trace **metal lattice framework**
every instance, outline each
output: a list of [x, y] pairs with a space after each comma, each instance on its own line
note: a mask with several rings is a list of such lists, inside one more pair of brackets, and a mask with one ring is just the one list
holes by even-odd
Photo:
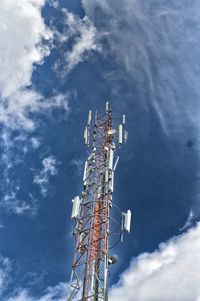
[[[84, 136], [86, 145], [89, 145], [91, 131], [93, 136], [92, 147], [92, 151], [85, 164], [83, 180], [83, 190], [81, 198], [77, 197], [73, 200], [73, 208], [72, 217], [76, 222], [73, 230], [73, 234], [76, 241], [75, 253], [72, 268], [71, 285], [67, 301], [75, 300], [90, 301], [108, 300], [108, 285], [109, 265], [115, 262], [116, 258], [109, 255], [109, 251], [111, 247], [109, 243], [110, 236], [117, 233], [121, 235], [122, 231], [126, 230], [130, 231], [130, 211], [121, 215], [119, 222], [110, 216], [110, 211], [113, 206], [112, 197], [114, 182], [114, 172], [118, 161], [118, 157], [113, 165], [115, 146], [114, 140], [116, 132], [113, 128], [112, 119], [112, 110], [106, 102], [106, 113], [100, 117], [96, 114], [93, 127], [91, 129], [91, 111], [89, 112], [88, 123]], [[119, 127], [119, 143], [122, 144], [122, 124]], [[123, 117], [123, 123], [125, 123], [125, 117]], [[125, 131], [125, 139], [128, 137]]]

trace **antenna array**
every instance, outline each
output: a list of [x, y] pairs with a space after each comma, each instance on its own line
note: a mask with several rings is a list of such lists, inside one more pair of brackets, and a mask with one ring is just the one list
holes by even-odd
[[124, 114], [122, 117], [122, 122], [118, 127], [118, 132], [113, 127], [113, 119], [111, 107], [107, 101], [105, 114], [101, 115], [96, 114], [93, 122], [91, 110], [89, 111], [88, 118], [88, 122], [84, 132], [84, 137], [85, 145], [91, 147], [91, 151], [85, 164], [83, 178], [83, 190], [81, 197], [77, 196], [72, 201], [73, 205], [71, 217], [75, 222], [73, 233], [76, 243], [74, 258], [72, 266], [71, 283], [67, 301], [83, 300], [96, 301], [103, 300], [108, 301], [108, 281], [110, 265], [116, 263], [118, 259], [117, 256], [110, 253], [112, 248], [121, 240], [122, 241], [124, 231], [130, 232], [131, 218], [131, 211], [129, 210], [125, 213], [120, 211], [118, 207], [113, 203], [114, 179], [115, 172], [119, 158], [115, 156], [116, 148], [117, 144], [121, 145], [127, 141], [128, 133], [124, 130], [126, 119]]

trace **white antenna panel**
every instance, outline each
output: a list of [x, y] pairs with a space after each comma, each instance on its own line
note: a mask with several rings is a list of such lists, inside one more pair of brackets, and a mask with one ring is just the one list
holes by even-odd
[[108, 166], [109, 168], [109, 170], [113, 170], [113, 162], [114, 152], [112, 148], [110, 149], [109, 160], [108, 164], [109, 163], [108, 165], [110, 166]]
[[125, 212], [124, 223], [124, 229], [129, 233], [130, 233], [131, 221], [131, 211], [129, 210], [128, 209], [126, 214]]
[[105, 183], [108, 183], [109, 177], [108, 169], [106, 169], [105, 172]]
[[112, 171], [111, 176], [110, 182], [109, 185], [110, 191], [113, 192], [114, 190], [114, 171]]
[[76, 218], [79, 216], [80, 206], [81, 201], [80, 200], [79, 196], [77, 196], [72, 200], [73, 204], [72, 209], [71, 219]]
[[87, 125], [84, 132], [84, 135], [85, 145], [89, 144], [88, 143], [88, 130]]
[[122, 144], [123, 140], [123, 138], [122, 135], [123, 137], [122, 132], [122, 125], [119, 125], [119, 144]]
[[106, 105], [106, 112], [110, 111], [109, 110], [109, 102], [107, 100]]
[[126, 120], [126, 116], [124, 114], [123, 116], [123, 124], [125, 124]]
[[83, 182], [85, 182], [87, 177], [87, 173], [88, 163], [86, 160], [85, 164], [83, 178]]
[[88, 114], [88, 125], [92, 124], [91, 123], [92, 115], [92, 111], [90, 110]]

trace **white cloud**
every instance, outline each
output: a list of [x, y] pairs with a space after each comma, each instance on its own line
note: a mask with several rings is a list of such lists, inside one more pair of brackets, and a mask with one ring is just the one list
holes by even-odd
[[10, 131], [6, 128], [4, 128], [1, 138], [2, 138], [2, 144], [4, 147], [4, 151], [2, 155], [1, 160], [2, 171], [3, 175], [1, 183], [2, 184], [1, 189], [2, 196], [0, 200], [0, 205], [1, 209], [3, 209], [8, 213], [14, 213], [20, 215], [24, 214], [35, 215], [37, 211], [37, 202], [31, 193], [26, 194], [26, 201], [21, 199], [20, 195], [20, 191], [23, 189], [23, 185], [21, 185], [20, 180], [14, 176], [13, 177], [15, 168], [21, 164], [23, 164], [23, 160], [21, 152], [26, 153], [26, 150], [33, 147], [32, 145], [33, 141], [27, 141], [26, 137], [23, 133], [13, 139]]
[[32, 137], [31, 140], [30, 139], [33, 149], [37, 149], [40, 145], [40, 142], [38, 138], [34, 137]]
[[152, 253], [145, 253], [139, 256], [131, 262], [129, 269], [127, 270], [121, 275], [119, 283], [115, 286], [113, 286], [110, 295], [110, 301], [123, 301], [125, 297], [127, 301], [161, 301], [167, 301], [171, 300], [176, 301], [198, 301], [200, 297], [200, 288], [199, 284], [200, 274], [200, 262], [199, 258], [200, 250], [200, 224], [197, 224], [197, 226], [191, 229], [186, 233], [171, 239], [166, 243], [161, 243], [158, 250], [157, 250]]
[[13, 191], [12, 188], [9, 192], [9, 194], [5, 194], [2, 199], [0, 203], [0, 205], [6, 212], [10, 213], [14, 213], [18, 215], [23, 215], [25, 214], [32, 215], [32, 216], [36, 214], [37, 210], [37, 201], [33, 198], [31, 194], [29, 192], [28, 199], [29, 200], [24, 201], [19, 198], [18, 196], [18, 192], [20, 188], [17, 186], [18, 187], [13, 187]]
[[59, 164], [54, 156], [50, 156], [48, 157], [43, 159], [42, 162], [43, 167], [41, 171], [37, 174], [34, 176], [34, 183], [38, 185], [39, 185], [41, 192], [43, 196], [46, 196], [47, 193], [49, 180], [50, 176], [54, 176], [57, 174], [57, 170], [56, 166]]
[[20, 89], [27, 86], [31, 83], [31, 79], [34, 63], [40, 63], [49, 52], [48, 48], [42, 46], [42, 39], [50, 40], [51, 34], [47, 29], [41, 16], [41, 9], [44, 4], [44, 0], [1, 0], [0, 7], [0, 38], [2, 42], [0, 48], [0, 66], [1, 70], [0, 79], [0, 90], [3, 98], [10, 97], [14, 93]]
[[57, 0], [48, 0], [48, 3], [55, 8], [58, 8], [59, 6], [59, 1]]
[[66, 301], [66, 300], [68, 285], [64, 283], [59, 283], [57, 286], [53, 287], [48, 287], [42, 297], [37, 298], [37, 299], [33, 297], [29, 294], [28, 290], [24, 289], [21, 290], [12, 297], [7, 300], [10, 301]]
[[41, 15], [41, 11], [45, 1], [43, 0], [2, 0], [0, 3], [0, 40], [4, 42], [0, 44], [0, 67], [1, 71], [0, 78], [0, 122], [12, 129], [19, 127], [29, 130], [33, 130], [35, 126], [34, 120], [30, 118], [29, 113], [32, 112], [43, 111], [62, 106], [66, 109], [66, 102], [59, 100], [59, 95], [57, 101], [53, 101], [53, 99], [45, 100], [37, 91], [30, 89], [33, 72], [36, 64], [41, 64], [46, 56], [50, 54], [51, 43], [52, 45], [53, 32], [45, 26], [44, 20]]
[[[0, 3], [0, 39], [3, 43], [0, 43], [0, 123], [4, 126], [1, 135], [2, 156], [1, 160], [3, 175], [1, 186], [1, 191], [3, 195], [0, 201], [0, 206], [10, 213], [23, 214], [28, 213], [35, 214], [37, 201], [33, 197], [26, 194], [27, 200], [22, 200], [18, 193], [18, 186], [23, 187], [20, 182], [19, 178], [13, 177], [15, 167], [24, 164], [23, 160], [26, 153], [31, 150], [39, 147], [39, 141], [37, 138], [27, 139], [29, 132], [34, 130], [37, 126], [37, 121], [31, 113], [37, 112], [42, 113], [49, 114], [56, 108], [61, 108], [66, 112], [68, 109], [67, 96], [60, 94], [55, 95], [46, 99], [37, 91], [32, 86], [32, 74], [38, 64], [42, 64], [46, 56], [49, 56], [52, 45], [53, 32], [46, 26], [41, 12], [46, 0], [2, 0]], [[13, 138], [12, 131], [19, 128], [20, 133], [17, 137]]]
[[63, 58], [56, 63], [55, 68], [58, 73], [63, 76], [71, 72], [74, 67], [81, 62], [88, 59], [88, 58], [93, 52], [97, 52], [101, 51], [101, 48], [98, 39], [97, 31], [90, 19], [86, 16], [82, 19], [78, 16], [67, 11], [63, 9], [63, 11], [65, 18], [63, 26], [65, 32], [61, 33], [57, 32], [57, 36], [58, 42], [62, 45], [69, 40], [74, 42], [72, 44], [71, 50], [67, 50], [64, 54]]
[[39, 104], [41, 100], [41, 96], [34, 91], [29, 89], [31, 83], [31, 79], [34, 68], [34, 64], [39, 64], [43, 62], [44, 57], [48, 55], [50, 50], [46, 42], [46, 46], [44, 41], [50, 41], [52, 38], [52, 34], [50, 30], [48, 30], [41, 15], [41, 10], [45, 2], [44, 0], [2, 0], [0, 3], [0, 40], [3, 41], [0, 46], [0, 67], [1, 71], [0, 78], [0, 122], [5, 124], [9, 127], [14, 128], [18, 126], [28, 129], [32, 129], [34, 127], [34, 123], [28, 116], [29, 111], [36, 111], [40, 108]]

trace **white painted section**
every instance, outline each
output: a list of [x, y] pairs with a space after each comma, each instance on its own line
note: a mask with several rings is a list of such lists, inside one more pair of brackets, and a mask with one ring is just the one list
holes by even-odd
[[72, 200], [73, 204], [71, 218], [71, 219], [76, 218], [79, 216], [80, 206], [81, 201], [80, 200], [79, 196], [77, 196]]

